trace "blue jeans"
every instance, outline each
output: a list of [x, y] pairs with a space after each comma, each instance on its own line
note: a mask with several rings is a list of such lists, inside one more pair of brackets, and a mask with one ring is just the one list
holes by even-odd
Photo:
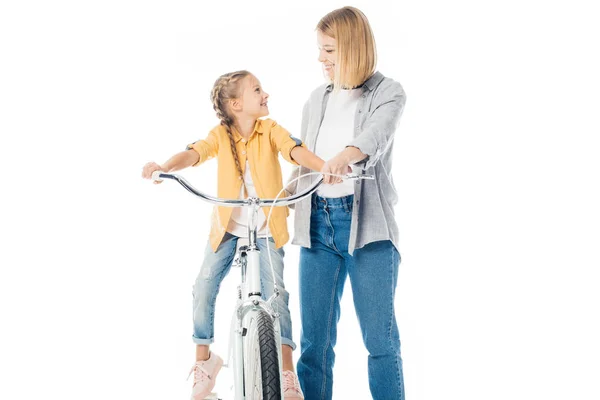
[[[193, 289], [193, 342], [200, 345], [207, 345], [214, 342], [214, 314], [216, 297], [222, 281], [229, 271], [236, 251], [238, 237], [230, 234], [226, 233], [216, 252], [213, 252], [209, 242], [206, 247], [204, 260], [200, 272], [197, 277]], [[283, 262], [284, 252], [283, 248], [276, 249], [273, 239], [269, 238], [269, 244], [276, 279], [280, 294], [275, 301], [275, 305], [280, 315], [280, 324], [282, 340], [282, 344], [289, 345], [294, 350], [296, 346], [292, 340], [292, 328], [289, 307], [289, 295], [285, 288], [283, 281]], [[267, 299], [273, 294], [273, 283], [266, 245], [266, 239], [257, 239], [257, 244], [260, 251], [260, 261], [261, 291], [263, 299]]]
[[373, 400], [405, 400], [399, 333], [395, 317], [394, 298], [400, 260], [399, 253], [390, 241], [373, 242], [355, 251], [352, 257], [348, 252], [353, 196], [329, 199], [314, 195], [311, 216], [311, 248], [300, 248], [300, 308], [302, 328], [301, 343], [301, 354], [298, 364], [298, 375], [306, 400], [332, 400], [333, 370], [335, 358], [334, 348], [337, 337], [337, 326], [340, 316], [340, 303], [346, 278], [350, 278], [355, 308], [365, 346], [369, 353], [368, 360], [369, 385]]

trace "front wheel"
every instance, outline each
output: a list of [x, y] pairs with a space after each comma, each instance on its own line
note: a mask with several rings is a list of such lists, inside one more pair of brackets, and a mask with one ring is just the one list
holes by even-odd
[[272, 318], [265, 310], [257, 310], [252, 312], [248, 315], [243, 338], [244, 368], [244, 383], [245, 395], [247, 400], [282, 400], [281, 394], [279, 360], [275, 336], [275, 332]]

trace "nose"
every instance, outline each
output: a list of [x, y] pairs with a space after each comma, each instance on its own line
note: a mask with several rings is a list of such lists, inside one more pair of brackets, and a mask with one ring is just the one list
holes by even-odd
[[266, 92], [262, 92], [264, 93], [264, 98], [265, 100], [268, 99], [270, 95]]
[[318, 61], [322, 63], [326, 61], [325, 54], [324, 50], [320, 50], [319, 53], [318, 57]]

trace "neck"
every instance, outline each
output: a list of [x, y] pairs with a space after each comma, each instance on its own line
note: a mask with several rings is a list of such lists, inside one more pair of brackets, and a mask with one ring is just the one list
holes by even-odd
[[244, 118], [237, 117], [235, 121], [235, 126], [238, 131], [243, 138], [247, 139], [250, 137], [254, 130], [256, 122], [256, 118], [252, 118], [248, 117]]

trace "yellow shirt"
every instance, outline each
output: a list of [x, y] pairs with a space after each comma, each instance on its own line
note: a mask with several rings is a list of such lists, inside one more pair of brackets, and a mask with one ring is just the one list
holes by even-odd
[[[247, 160], [250, 166], [252, 179], [257, 193], [260, 198], [275, 198], [279, 192], [283, 188], [281, 168], [278, 157], [279, 152], [288, 161], [294, 165], [298, 165], [292, 158], [290, 154], [292, 149], [297, 146], [305, 146], [300, 140], [293, 138], [289, 132], [271, 119], [258, 120], [255, 125], [254, 131], [247, 141], [234, 129], [232, 130], [240, 165], [244, 172]], [[186, 148], [195, 150], [199, 155], [199, 160], [194, 167], [212, 158], [217, 157], [218, 163], [218, 197], [229, 199], [238, 199], [241, 190], [242, 180], [238, 173], [231, 149], [230, 140], [225, 127], [220, 125], [210, 131], [206, 139], [191, 144]], [[211, 248], [216, 251], [224, 236], [232, 214], [233, 208], [215, 206], [213, 211], [210, 236]], [[289, 213], [287, 207], [275, 207], [272, 212], [269, 229], [277, 248], [283, 246], [289, 239], [286, 219]], [[263, 212], [268, 215], [269, 207], [264, 207]]]

